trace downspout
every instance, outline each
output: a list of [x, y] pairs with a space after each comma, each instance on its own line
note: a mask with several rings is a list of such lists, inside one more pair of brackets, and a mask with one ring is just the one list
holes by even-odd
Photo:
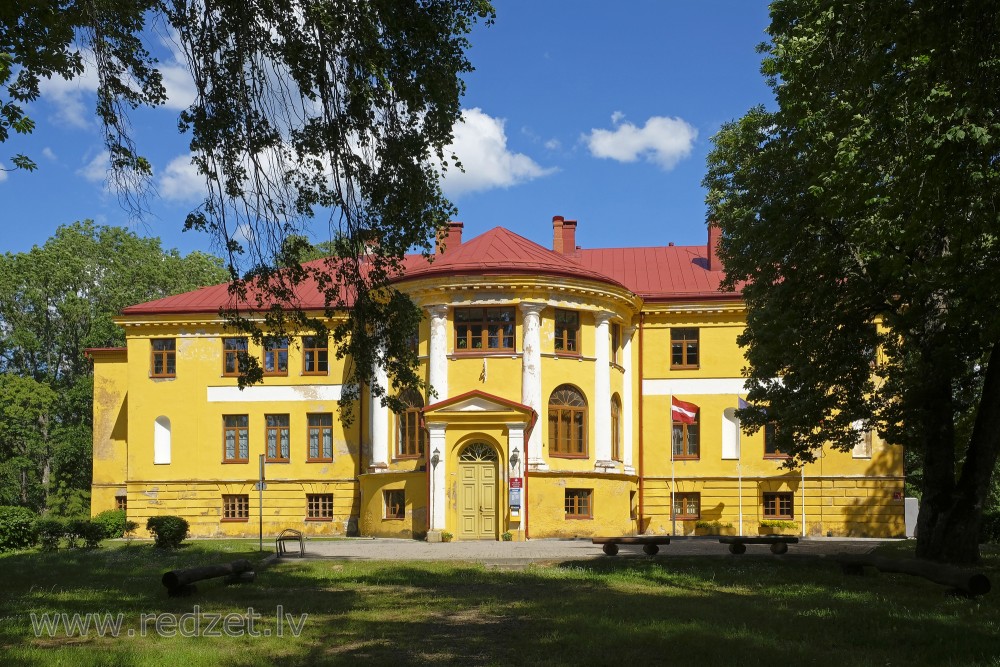
[[644, 499], [644, 486], [643, 482], [644, 460], [644, 440], [643, 436], [644, 432], [643, 409], [644, 400], [643, 395], [643, 384], [644, 368], [643, 364], [644, 338], [644, 313], [640, 313], [639, 326], [638, 355], [638, 413], [639, 431], [638, 444], [639, 448], [638, 467], [638, 519], [637, 532], [643, 535]]
[[361, 514], [364, 508], [363, 487], [360, 479], [364, 471], [363, 452], [364, 431], [365, 427], [364, 409], [365, 401], [359, 385], [359, 410], [358, 433], [358, 456], [357, 454], [358, 470], [357, 477], [358, 481], [359, 511], [357, 518], [357, 535], [361, 536]]

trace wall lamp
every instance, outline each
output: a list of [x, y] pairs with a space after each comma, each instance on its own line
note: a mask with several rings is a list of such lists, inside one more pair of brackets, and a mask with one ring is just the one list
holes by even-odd
[[439, 464], [440, 460], [440, 453], [438, 449], [439, 448], [435, 448], [432, 453], [430, 461], [433, 467], [435, 467]]

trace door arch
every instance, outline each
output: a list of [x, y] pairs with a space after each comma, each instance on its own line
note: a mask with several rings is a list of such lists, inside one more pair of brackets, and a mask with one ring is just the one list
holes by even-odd
[[498, 507], [498, 498], [499, 456], [496, 448], [484, 441], [473, 441], [464, 447], [460, 453], [458, 466], [459, 478], [458, 519], [457, 535], [461, 539], [497, 539], [497, 528], [499, 524]]

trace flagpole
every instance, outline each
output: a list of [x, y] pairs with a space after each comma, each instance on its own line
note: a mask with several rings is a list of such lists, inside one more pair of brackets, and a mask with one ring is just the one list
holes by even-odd
[[737, 419], [738, 434], [737, 438], [738, 458], [737, 468], [738, 474], [739, 513], [739, 535], [744, 535], [743, 528], [743, 495], [742, 491], [741, 444], [741, 435], [742, 431], [741, 426], [741, 421]]
[[674, 461], [675, 457], [673, 439], [673, 398], [671, 395], [671, 416], [670, 441], [671, 463], [671, 488], [670, 505], [672, 521], [672, 535], [676, 535], [676, 501], [675, 497], [676, 493], [675, 468]]
[[804, 461], [801, 468], [801, 482], [800, 484], [802, 492], [802, 526], [801, 533], [802, 537], [806, 537], [806, 506], [805, 483], [805, 477], [804, 473], [805, 467]]

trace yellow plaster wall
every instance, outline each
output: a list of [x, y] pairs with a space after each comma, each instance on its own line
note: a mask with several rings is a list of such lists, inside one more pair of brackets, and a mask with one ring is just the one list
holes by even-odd
[[[547, 473], [531, 473], [528, 480], [529, 524], [531, 538], [543, 538], [591, 537], [605, 535], [627, 535], [636, 533], [636, 522], [631, 518], [630, 493], [635, 490], [635, 482], [623, 476], [587, 475], [566, 475]], [[592, 489], [592, 518], [586, 519], [565, 518], [565, 493], [567, 489]]]
[[128, 433], [127, 379], [128, 363], [126, 352], [122, 350], [111, 352], [100, 351], [94, 353], [93, 462], [91, 513], [95, 515], [116, 506], [115, 498], [125, 489], [127, 477]]
[[[365, 474], [360, 477], [361, 489], [361, 507], [360, 530], [362, 535], [379, 537], [412, 538], [420, 538], [427, 533], [427, 474], [422, 472], [404, 474], [390, 473]], [[385, 519], [384, 491], [404, 489], [405, 497], [405, 519]]]

